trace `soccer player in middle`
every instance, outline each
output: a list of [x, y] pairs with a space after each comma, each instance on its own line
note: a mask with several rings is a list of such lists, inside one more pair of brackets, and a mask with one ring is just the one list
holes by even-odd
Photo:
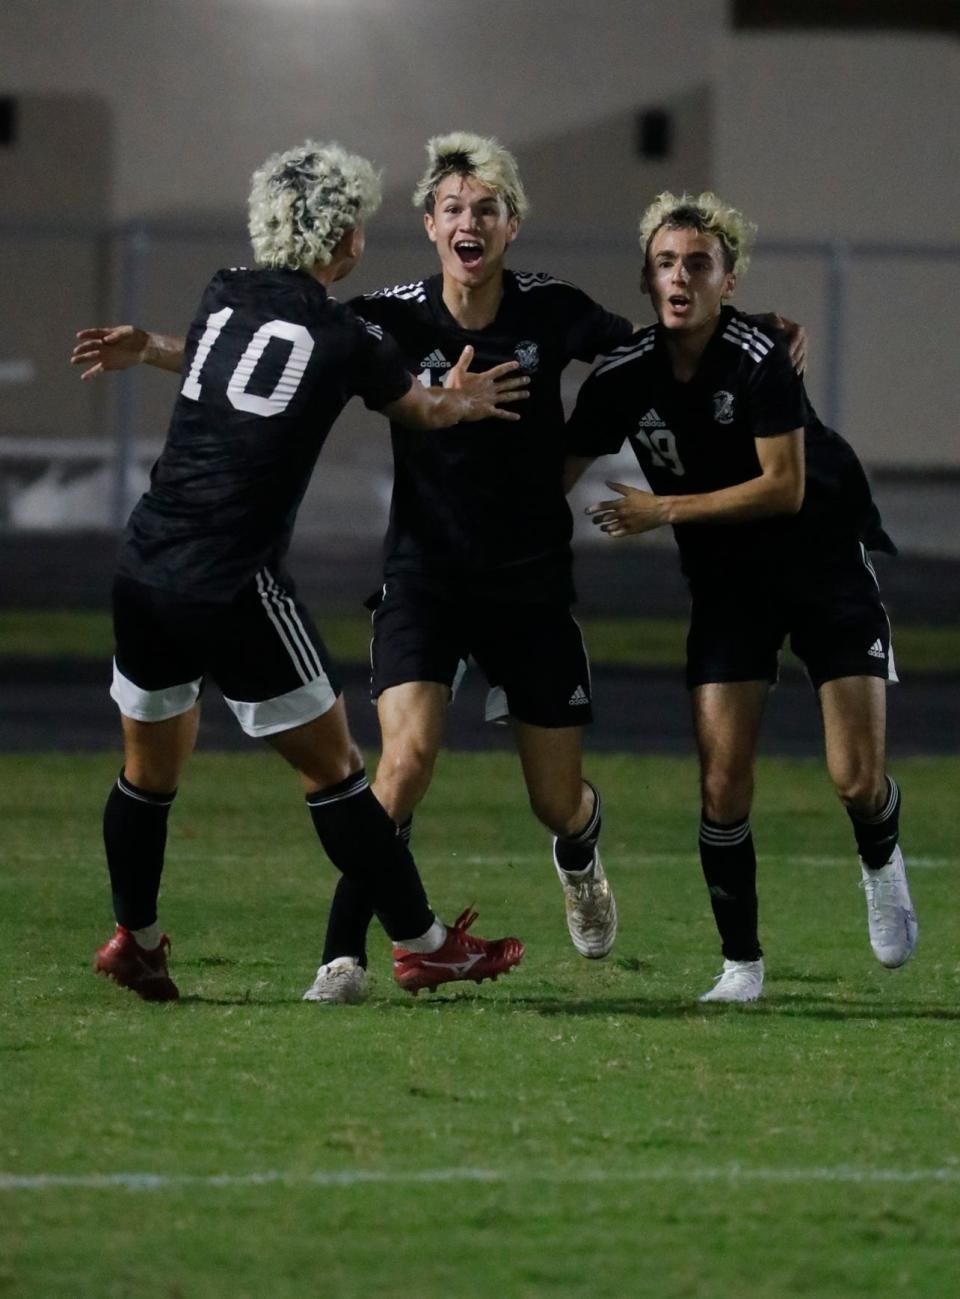
[[[510, 717], [532, 811], [553, 835], [553, 862], [563, 888], [569, 934], [579, 954], [600, 959], [609, 953], [617, 932], [617, 908], [597, 850], [601, 821], [600, 793], [581, 773], [582, 729], [592, 719], [590, 670], [579, 626], [572, 616], [571, 516], [563, 491], [561, 372], [575, 358], [586, 361], [631, 337], [631, 323], [608, 312], [574, 286], [542, 273], [513, 273], [504, 262], [528, 206], [513, 156], [495, 140], [460, 132], [432, 139], [427, 146], [429, 164], [413, 196], [440, 259], [440, 272], [419, 282], [378, 291], [353, 301], [354, 310], [391, 333], [412, 371], [427, 385], [441, 383], [465, 345], [473, 346], [477, 366], [516, 360], [530, 379], [530, 396], [510, 437], [489, 421], [476, 423], [467, 437], [455, 428], [405, 444], [397, 426], [392, 429], [395, 473], [382, 595], [373, 617], [372, 682], [384, 742], [374, 790], [406, 837], [415, 808], [429, 786], [458, 676], [471, 656], [489, 680], [488, 721]], [[335, 996], [339, 977], [360, 978], [371, 908], [361, 889], [337, 884], [321, 969], [309, 996]]]

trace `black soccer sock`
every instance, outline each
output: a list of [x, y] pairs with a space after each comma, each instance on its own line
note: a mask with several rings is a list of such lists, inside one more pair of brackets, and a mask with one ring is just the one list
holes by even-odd
[[[370, 790], [365, 771], [361, 770], [340, 783], [307, 796], [307, 802], [315, 828], [324, 848], [334, 865], [365, 894], [368, 907], [377, 914], [389, 936], [394, 939], [407, 938], [425, 933], [434, 919], [412, 856], [397, 833], [397, 828]], [[336, 954], [360, 955], [356, 951]]]
[[557, 862], [564, 871], [576, 872], [585, 870], [592, 862], [601, 830], [602, 818], [602, 806], [599, 793], [589, 780], [585, 782], [595, 796], [593, 810], [585, 826], [573, 836], [557, 836], [555, 848]]
[[860, 858], [869, 869], [878, 869], [887, 864], [897, 845], [899, 837], [899, 819], [901, 804], [901, 795], [899, 787], [894, 779], [887, 776], [888, 792], [884, 805], [877, 814], [865, 817], [847, 807], [848, 815], [852, 824]]
[[[366, 948], [367, 933], [374, 914], [369, 895], [369, 890], [352, 878], [343, 874], [338, 881], [331, 903], [321, 963], [326, 964], [340, 957], [353, 956], [365, 969], [368, 963]], [[396, 835], [405, 844], [409, 844], [413, 819], [412, 815], [396, 826]]]
[[756, 890], [756, 858], [748, 817], [731, 825], [721, 825], [702, 815], [699, 834], [699, 849], [703, 873], [709, 890], [712, 909], [721, 938], [723, 955], [727, 960], [750, 961], [760, 959], [762, 952], [758, 938], [758, 906]]
[[356, 958], [365, 969], [368, 963], [366, 944], [367, 933], [374, 914], [368, 888], [352, 877], [341, 874], [334, 892], [329, 913], [321, 963], [326, 964], [340, 957], [349, 956]]
[[103, 836], [112, 891], [114, 913], [119, 924], [128, 929], [143, 929], [157, 920], [157, 903], [164, 860], [169, 810], [177, 792], [159, 794], [141, 790], [128, 781], [122, 770], [107, 799], [103, 816]]

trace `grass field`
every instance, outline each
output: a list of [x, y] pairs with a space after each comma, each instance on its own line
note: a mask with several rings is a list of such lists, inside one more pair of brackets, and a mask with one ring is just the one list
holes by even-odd
[[0, 926], [3, 984], [0, 1296], [194, 1299], [415, 1294], [427, 1299], [546, 1296], [779, 1299], [955, 1295], [960, 1171], [958, 1064], [957, 761], [902, 761], [905, 840], [922, 937], [915, 961], [890, 973], [871, 958], [848, 829], [817, 763], [764, 761], [755, 821], [769, 990], [755, 1007], [698, 1007], [719, 960], [695, 853], [695, 772], [688, 761], [607, 756], [589, 764], [606, 797], [605, 859], [621, 905], [621, 937], [611, 959], [589, 964], [569, 947], [545, 839], [526, 812], [510, 757], [447, 754], [415, 827], [415, 849], [437, 907], [449, 918], [470, 901], [481, 910], [480, 933], [517, 932], [528, 944], [524, 964], [506, 980], [413, 999], [392, 986], [385, 942], [373, 943], [374, 997], [365, 1007], [319, 1007], [298, 1000], [316, 965], [332, 870], [321, 857], [293, 780], [272, 756], [198, 754], [174, 811], [162, 914], [183, 999], [177, 1005], [149, 1006], [88, 972], [90, 953], [111, 929], [97, 823], [117, 762], [113, 756], [0, 757], [0, 812], [6, 846]]
[[[93, 658], [107, 662], [112, 654], [113, 644], [110, 613], [103, 611], [53, 610], [3, 610], [0, 614], [0, 667], [5, 655], [39, 658]], [[597, 665], [649, 667], [672, 666], [682, 661], [687, 624], [685, 620], [658, 618], [617, 618], [581, 619], [592, 662]], [[894, 636], [897, 662], [901, 669], [912, 673], [960, 671], [960, 626], [897, 625]], [[335, 662], [368, 662], [370, 623], [366, 615], [322, 615], [321, 631]], [[784, 650], [784, 662], [794, 661], [788, 649]]]

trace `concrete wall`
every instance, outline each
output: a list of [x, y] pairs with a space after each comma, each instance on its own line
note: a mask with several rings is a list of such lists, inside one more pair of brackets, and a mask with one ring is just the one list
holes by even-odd
[[[415, 278], [434, 264], [408, 200], [428, 135], [459, 125], [497, 134], [517, 152], [534, 209], [513, 254], [515, 266], [551, 270], [577, 281], [612, 308], [643, 320], [634, 233], [637, 210], [659, 189], [714, 185], [760, 223], [762, 238], [957, 242], [958, 174], [952, 159], [958, 106], [957, 44], [944, 38], [730, 34], [725, 0], [525, 0], [488, 0], [481, 11], [464, 0], [164, 0], [6, 0], [0, 11], [0, 91], [50, 111], [46, 168], [13, 180], [17, 152], [0, 150], [0, 218], [50, 212], [50, 192], [73, 213], [213, 221], [207, 237], [154, 242], [145, 263], [141, 318], [165, 330], [183, 327], [211, 270], [246, 259], [242, 215], [250, 171], [267, 153], [311, 135], [340, 140], [385, 164], [386, 200], [352, 290]], [[954, 309], [959, 286], [957, 261], [875, 257], [852, 264], [844, 322], [831, 311], [827, 266], [814, 257], [760, 255], [741, 289], [743, 306], [776, 307], [807, 323], [812, 334], [811, 390], [819, 406], [829, 400], [825, 343], [839, 322], [845, 330], [841, 425], [871, 465], [960, 466]], [[0, 270], [17, 309], [0, 319], [0, 361], [23, 356], [34, 366], [35, 382], [0, 387], [0, 438], [30, 434], [92, 437], [110, 432], [117, 386], [82, 386], [63, 364], [73, 327], [120, 310], [129, 272], [113, 260], [111, 300], [97, 302], [102, 255], [93, 244], [43, 243], [5, 228]], [[147, 441], [161, 438], [173, 390], [166, 376], [143, 375], [136, 386], [135, 429]], [[636, 115], [652, 105], [672, 112], [675, 152], [660, 162], [636, 155]], [[383, 455], [377, 423], [357, 414], [336, 437], [327, 463]], [[79, 129], [81, 104], [93, 115]]]

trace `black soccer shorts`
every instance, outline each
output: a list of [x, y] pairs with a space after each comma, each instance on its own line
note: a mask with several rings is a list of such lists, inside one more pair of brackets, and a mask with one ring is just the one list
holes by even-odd
[[890, 627], [870, 558], [860, 542], [850, 540], [825, 559], [806, 561], [801, 557], [788, 559], [778, 571], [766, 570], [762, 574], [740, 571], [711, 581], [691, 580], [691, 621], [687, 641], [687, 684], [689, 688], [708, 683], [756, 680], [777, 681], [780, 648], [789, 634], [791, 649], [804, 664], [814, 688], [843, 677], [866, 676], [897, 682]]
[[455, 586], [413, 576], [389, 577], [373, 616], [371, 693], [374, 699], [390, 687], [411, 682], [432, 681], [447, 685], [453, 694], [469, 658], [475, 659], [491, 686], [485, 720], [500, 721], [509, 716], [527, 724], [550, 728], [585, 725], [592, 721], [590, 667], [581, 631], [568, 606], [560, 603], [507, 603], [463, 592]]
[[124, 576], [116, 577], [113, 590], [115, 653], [111, 695], [124, 715], [141, 721], [159, 721], [187, 712], [199, 698], [206, 676], [216, 682], [245, 733], [262, 738], [302, 725], [329, 711], [341, 692], [325, 646], [305, 607], [282, 582], [264, 568], [230, 603], [195, 602], [142, 584]]

